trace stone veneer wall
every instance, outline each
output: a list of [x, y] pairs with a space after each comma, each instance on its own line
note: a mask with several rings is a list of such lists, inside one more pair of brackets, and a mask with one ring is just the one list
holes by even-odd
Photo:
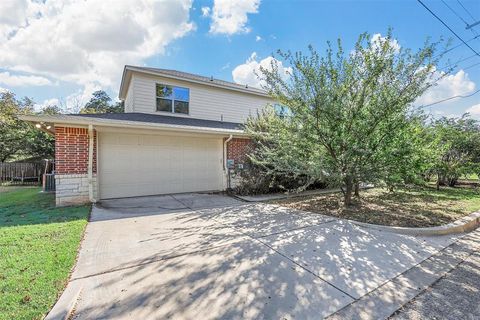
[[[88, 173], [88, 154], [89, 144], [88, 129], [84, 128], [60, 127], [55, 127], [55, 162], [56, 200], [56, 206], [62, 206], [86, 203], [89, 202]], [[94, 195], [96, 195], [96, 132], [94, 132], [93, 179]]]
[[[62, 175], [55, 175], [56, 189], [56, 206], [64, 206], [82, 204], [89, 202], [89, 197], [88, 174], [64, 174]], [[93, 176], [93, 186], [94, 196], [96, 199], [96, 173]]]

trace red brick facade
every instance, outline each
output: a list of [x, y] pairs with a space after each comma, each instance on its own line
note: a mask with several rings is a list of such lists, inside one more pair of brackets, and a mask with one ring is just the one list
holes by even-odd
[[234, 159], [235, 165], [240, 164], [244, 164], [247, 159], [247, 155], [251, 150], [253, 146], [251, 140], [247, 138], [235, 138], [227, 143], [227, 159]]
[[[55, 130], [55, 169], [57, 174], [86, 174], [88, 171], [88, 152], [89, 144], [88, 129], [84, 128], [56, 127]], [[93, 172], [96, 172], [96, 133], [95, 131], [94, 136]]]

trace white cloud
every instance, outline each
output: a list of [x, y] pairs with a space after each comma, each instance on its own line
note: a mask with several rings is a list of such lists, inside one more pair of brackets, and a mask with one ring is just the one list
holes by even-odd
[[58, 80], [73, 82], [83, 86], [94, 85], [106, 88], [118, 89], [124, 64], [143, 64], [144, 60], [156, 54], [162, 54], [166, 46], [175, 39], [182, 37], [196, 27], [188, 18], [192, 0], [163, 0], [124, 1], [106, 0], [101, 1], [83, 0], [59, 1], [55, 0], [37, 1], [33, 0], [23, 1], [8, 1], [0, 1], [0, 12], [8, 12], [4, 8], [15, 2], [15, 18], [0, 18], [0, 65], [6, 70], [28, 72]]
[[9, 90], [5, 88], [0, 87], [0, 94], [3, 93], [9, 92]]
[[60, 103], [59, 99], [55, 98], [50, 98], [52, 99], [47, 99], [42, 102], [43, 103], [35, 104], [34, 107], [35, 111], [39, 112], [49, 106], [56, 106], [60, 107], [61, 103]]
[[24, 76], [26, 75], [13, 75], [8, 72], [2, 72], [0, 75], [0, 84], [2, 84], [13, 87], [22, 86], [41, 86], [52, 85], [52, 82], [48, 79], [44, 77], [32, 75]]
[[256, 41], [257, 42], [258, 42], [262, 40], [263, 40], [262, 37], [257, 35], [255, 39]]
[[[441, 71], [434, 71], [433, 75], [433, 79], [438, 79], [443, 76], [443, 78], [438, 81], [437, 85], [433, 87], [428, 90], [419, 98], [415, 101], [415, 105], [421, 106], [422, 105], [426, 105], [449, 98], [455, 96], [459, 95], [463, 95], [471, 93], [475, 90], [476, 86], [474, 82], [470, 80], [468, 75], [465, 71], [461, 70], [454, 74], [446, 75]], [[454, 99], [449, 101], [452, 102], [456, 100]]]
[[66, 97], [65, 101], [62, 102], [62, 109], [67, 113], [78, 113], [83, 106], [91, 99], [93, 92], [103, 89], [97, 84], [89, 83], [84, 88], [77, 91], [73, 93]]
[[265, 83], [257, 76], [261, 74], [260, 67], [262, 67], [268, 70], [272, 70], [272, 63], [276, 64], [279, 72], [286, 80], [292, 72], [292, 67], [284, 67], [281, 61], [277, 60], [273, 57], [269, 56], [264, 59], [260, 61], [257, 61], [257, 55], [254, 51], [244, 64], [238, 65], [232, 72], [233, 79], [237, 83], [243, 84], [247, 84], [253, 87], [262, 87]]
[[386, 37], [382, 37], [381, 33], [377, 33], [371, 36], [370, 42], [372, 46], [372, 48], [377, 50], [380, 49], [383, 44], [387, 41], [389, 41], [390, 45], [394, 50], [395, 54], [399, 52], [401, 47], [397, 40], [395, 39], [387, 39]]
[[470, 113], [470, 115], [474, 118], [476, 118], [480, 120], [480, 104], [476, 104], [467, 109], [466, 112]]
[[212, 21], [210, 29], [210, 32], [214, 34], [221, 34], [232, 35], [238, 33], [246, 33], [250, 32], [250, 28], [247, 26], [248, 18], [248, 14], [258, 13], [258, 9], [260, 4], [260, 0], [214, 0], [214, 4], [211, 15]]
[[0, 2], [0, 12], [7, 13], [0, 15], [0, 25], [11, 25], [15, 26], [24, 24], [26, 20], [26, 12], [28, 5], [27, 0], [4, 0]]
[[230, 68], [230, 62], [228, 62], [223, 66], [222, 65], [221, 70], [225, 70], [229, 68]]
[[210, 11], [211, 11], [210, 7], [202, 7], [201, 9], [203, 18], [204, 17], [208, 17], [210, 15]]

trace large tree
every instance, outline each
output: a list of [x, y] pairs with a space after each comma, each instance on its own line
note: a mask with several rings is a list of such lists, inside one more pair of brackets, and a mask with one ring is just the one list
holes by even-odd
[[91, 98], [80, 111], [80, 113], [123, 113], [124, 109], [123, 102], [118, 102], [112, 103], [112, 99], [110, 97], [106, 92], [102, 90], [98, 90], [93, 93]]
[[[324, 57], [310, 46], [307, 54], [301, 53], [279, 52], [279, 56], [291, 66], [292, 70], [287, 78], [279, 70], [278, 65], [272, 62], [271, 68], [261, 68], [261, 77], [269, 94], [288, 110], [286, 116], [270, 121], [266, 132], [259, 132], [254, 124], [257, 120], [250, 120], [246, 130], [260, 141], [257, 151], [251, 156], [253, 163], [263, 166], [270, 172], [291, 172], [298, 176], [309, 176], [305, 184], [323, 178], [334, 184], [341, 186], [344, 192], [344, 204], [350, 205], [355, 186], [362, 182], [376, 182], [390, 175], [389, 169], [395, 161], [395, 157], [384, 157], [396, 150], [402, 160], [409, 156], [402, 148], [411, 130], [411, 120], [416, 116], [411, 104], [432, 85], [435, 61], [433, 57], [437, 43], [426, 42], [424, 46], [415, 52], [409, 49], [400, 48], [389, 31], [386, 37], [371, 37], [367, 34], [361, 34], [351, 52], [345, 52], [339, 39], [335, 48], [329, 42]], [[262, 143], [267, 138], [269, 143]]]
[[[18, 100], [13, 93], [8, 91], [0, 94], [0, 162], [19, 160], [27, 158], [49, 158], [53, 157], [54, 151], [54, 140], [52, 136], [33, 127], [25, 122], [18, 119], [18, 115], [25, 114], [34, 114], [33, 101], [27, 98]], [[59, 113], [59, 109], [54, 106], [49, 106], [43, 110], [40, 114], [54, 114]]]

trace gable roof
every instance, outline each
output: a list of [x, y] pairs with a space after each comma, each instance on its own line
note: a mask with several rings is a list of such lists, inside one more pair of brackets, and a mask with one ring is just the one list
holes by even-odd
[[119, 98], [123, 101], [126, 97], [129, 83], [131, 79], [132, 72], [137, 72], [147, 74], [154, 75], [177, 80], [181, 80], [225, 89], [243, 92], [266, 97], [269, 97], [266, 91], [261, 89], [223, 80], [213, 78], [175, 70], [136, 66], [126, 65], [124, 68], [119, 94]]

